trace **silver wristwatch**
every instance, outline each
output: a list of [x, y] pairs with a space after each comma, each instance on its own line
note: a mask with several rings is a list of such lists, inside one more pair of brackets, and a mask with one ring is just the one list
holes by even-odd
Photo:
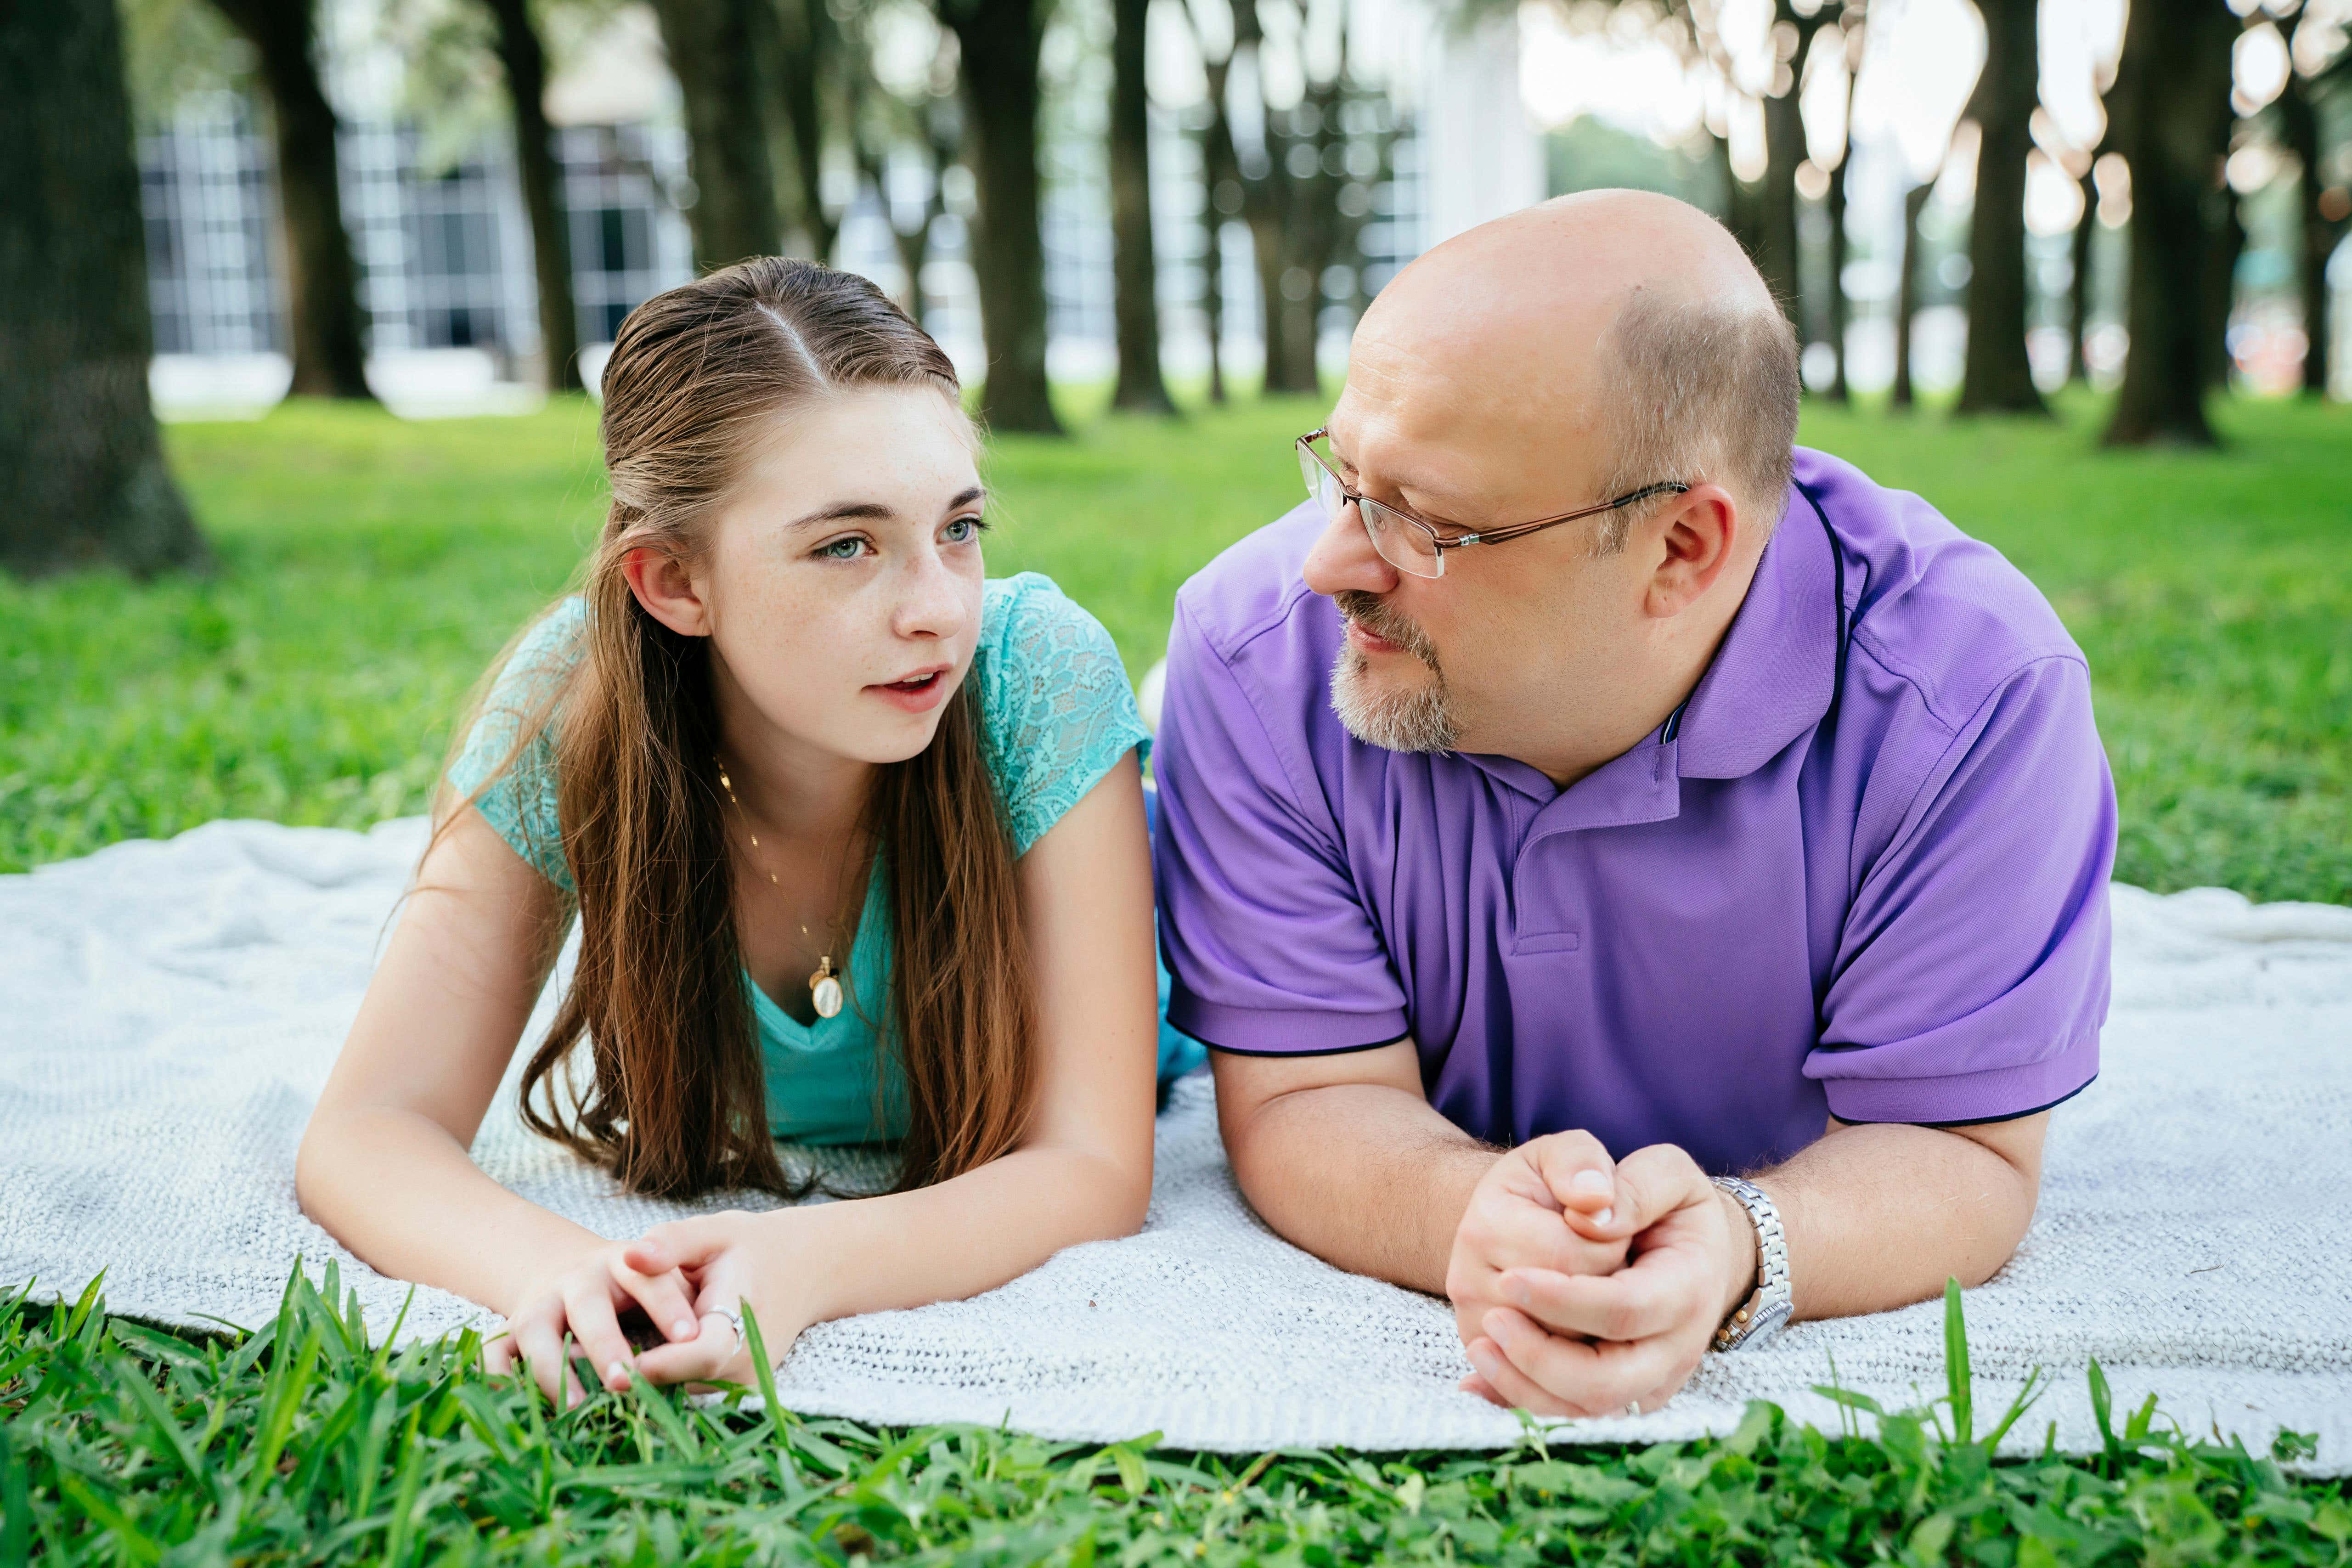
[[1753, 1224], [1757, 1244], [1757, 1289], [1718, 1328], [1712, 1342], [1715, 1351], [1727, 1351], [1761, 1345], [1786, 1323], [1793, 1309], [1784, 1232], [1775, 1205], [1768, 1194], [1753, 1184], [1736, 1177], [1716, 1177], [1713, 1184], [1738, 1201]]

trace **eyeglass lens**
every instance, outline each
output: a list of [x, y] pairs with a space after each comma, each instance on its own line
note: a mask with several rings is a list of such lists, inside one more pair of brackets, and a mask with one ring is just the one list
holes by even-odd
[[[1360, 498], [1356, 506], [1376, 553], [1397, 570], [1418, 576], [1434, 578], [1443, 575], [1444, 559], [1426, 532], [1379, 501]], [[1327, 519], [1335, 518], [1349, 500], [1335, 476], [1305, 447], [1299, 448], [1300, 468], [1309, 494], [1318, 504]]]

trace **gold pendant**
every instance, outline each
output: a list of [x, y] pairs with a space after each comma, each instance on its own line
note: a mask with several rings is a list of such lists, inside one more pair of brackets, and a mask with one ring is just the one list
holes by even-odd
[[819, 969], [811, 975], [809, 982], [814, 1011], [820, 1017], [830, 1018], [839, 1015], [843, 1005], [843, 992], [839, 982], [834, 975], [832, 962], [829, 955], [821, 960]]

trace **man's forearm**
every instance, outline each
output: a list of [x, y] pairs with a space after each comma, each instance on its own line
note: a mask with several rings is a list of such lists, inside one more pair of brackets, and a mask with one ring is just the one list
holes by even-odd
[[1339, 1084], [1273, 1096], [1247, 1113], [1223, 1116], [1226, 1145], [1244, 1192], [1261, 1215], [1284, 1237], [1337, 1267], [1442, 1296], [1456, 1230], [1474, 1189], [1500, 1153], [1467, 1136], [1412, 1091], [1377, 1084]]
[[1841, 1125], [1790, 1161], [1755, 1179], [1775, 1199], [1786, 1233], [1795, 1317], [1801, 1319], [1834, 1318], [1890, 1309], [1936, 1296], [1950, 1276], [1971, 1287], [1992, 1276], [2011, 1257], [2031, 1221], [2038, 1192], [2042, 1126], [2047, 1114], [1988, 1128], [1951, 1131], [1907, 1125]]

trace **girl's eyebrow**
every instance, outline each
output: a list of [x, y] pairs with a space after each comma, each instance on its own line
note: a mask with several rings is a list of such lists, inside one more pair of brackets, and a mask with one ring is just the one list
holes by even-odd
[[[808, 513], [784, 525], [791, 530], [814, 525], [850, 520], [882, 521], [891, 521], [898, 515], [895, 509], [880, 501], [853, 500], [841, 501]], [[985, 498], [984, 488], [975, 485], [961, 492], [948, 504], [945, 511], [952, 513]]]

